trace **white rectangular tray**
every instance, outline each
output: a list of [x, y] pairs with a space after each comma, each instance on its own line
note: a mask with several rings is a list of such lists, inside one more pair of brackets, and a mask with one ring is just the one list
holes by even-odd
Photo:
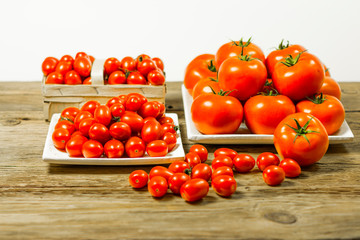
[[[182, 95], [184, 107], [184, 111], [187, 130], [187, 136], [189, 140], [195, 142], [199, 143], [212, 144], [273, 144], [273, 135], [257, 134], [253, 134], [249, 131], [244, 123], [241, 124], [239, 128], [235, 134], [227, 134], [209, 135], [201, 134], [196, 128], [192, 120], [191, 115], [191, 107], [193, 100], [191, 95], [189, 94], [184, 85], [182, 85]], [[353, 141], [354, 136], [349, 126], [345, 120], [340, 129], [333, 135], [329, 135], [329, 144], [335, 144], [344, 143]]]
[[[42, 158], [44, 162], [50, 163], [61, 164], [84, 165], [144, 165], [163, 164], [170, 163], [177, 160], [184, 160], [185, 154], [182, 144], [181, 138], [180, 131], [178, 131], [177, 139], [177, 143], [173, 150], [164, 157], [150, 157], [146, 153], [144, 157], [138, 158], [83, 158], [79, 158], [69, 157], [67, 153], [59, 150], [55, 148], [52, 142], [52, 135], [56, 124], [61, 114], [53, 114], [50, 124], [45, 144]], [[179, 126], [178, 118], [177, 114], [173, 113], [167, 113], [166, 116], [171, 117], [174, 121], [175, 125]]]

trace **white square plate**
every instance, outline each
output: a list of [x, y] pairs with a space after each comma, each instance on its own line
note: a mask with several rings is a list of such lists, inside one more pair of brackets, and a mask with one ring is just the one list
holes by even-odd
[[[191, 106], [193, 101], [192, 97], [188, 92], [184, 85], [182, 85], [182, 95], [184, 107], [185, 118], [187, 129], [187, 136], [189, 140], [195, 142], [199, 143], [212, 144], [273, 144], [273, 135], [261, 134], [253, 134], [249, 131], [243, 122], [241, 125], [235, 134], [227, 134], [209, 135], [201, 134], [196, 128], [192, 120], [191, 115]], [[344, 143], [353, 141], [354, 136], [349, 126], [345, 120], [342, 125], [338, 131], [334, 134], [329, 136], [329, 144], [335, 144]]]
[[[85, 158], [81, 158], [69, 157], [67, 153], [59, 150], [55, 148], [52, 142], [52, 136], [55, 126], [58, 121], [60, 114], [53, 114], [49, 127], [49, 129], [46, 140], [43, 153], [43, 161], [50, 163], [62, 164], [83, 165], [146, 165], [163, 164], [170, 163], [177, 160], [184, 160], [185, 154], [182, 144], [181, 138], [180, 131], [178, 131], [177, 138], [177, 143], [173, 150], [164, 157], [150, 157], [146, 153], [144, 157], [138, 158]], [[178, 126], [179, 125], [178, 118], [177, 114], [173, 113], [167, 113], [166, 116], [171, 117], [174, 121], [175, 125]]]

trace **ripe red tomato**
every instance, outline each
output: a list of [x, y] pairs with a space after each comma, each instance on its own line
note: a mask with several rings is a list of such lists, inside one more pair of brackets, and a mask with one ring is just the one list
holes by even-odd
[[168, 188], [168, 184], [166, 179], [160, 176], [156, 176], [156, 177], [151, 178], [148, 184], [148, 190], [153, 197], [163, 197], [166, 193]]
[[319, 91], [319, 93], [323, 93], [324, 94], [333, 96], [339, 99], [340, 101], [341, 97], [341, 88], [339, 84], [332, 78], [327, 76], [325, 76], [323, 83]]
[[66, 118], [70, 117], [71, 118], [76, 118], [76, 117], [80, 112], [80, 110], [76, 107], [68, 107], [64, 109], [63, 110], [61, 113], [61, 117]]
[[318, 119], [307, 113], [296, 113], [286, 117], [277, 127], [274, 133], [274, 144], [277, 151], [281, 158], [290, 158], [298, 162], [300, 166], [305, 166], [310, 165], [320, 160], [326, 152], [329, 144], [328, 135], [324, 126]]
[[265, 168], [272, 165], [278, 166], [280, 162], [279, 158], [274, 153], [268, 152], [263, 152], [265, 153], [261, 153], [257, 158], [257, 160], [256, 162], [258, 167], [260, 171], [264, 171]]
[[72, 70], [70, 71], [69, 71], [65, 74], [65, 78], [64, 83], [70, 85], [82, 84], [82, 80], [81, 77], [76, 71]]
[[233, 162], [234, 167], [237, 172], [244, 173], [251, 171], [254, 168], [255, 164], [255, 160], [251, 155], [247, 154], [238, 154], [238, 155], [234, 157]]
[[267, 73], [266, 68], [262, 61], [246, 56], [240, 57], [234, 57], [226, 59], [221, 65], [218, 71], [218, 79], [220, 88], [225, 91], [231, 91], [230, 95], [235, 97], [241, 100], [246, 100], [255, 95], [262, 89], [266, 81], [267, 77]]
[[144, 60], [138, 62], [137, 66], [137, 70], [144, 76], [148, 76], [148, 74], [152, 71], [157, 69], [156, 63], [152, 60], [149, 58], [145, 59], [142, 59]]
[[130, 185], [134, 188], [142, 188], [146, 186], [148, 182], [148, 174], [143, 170], [134, 170], [129, 176], [129, 181]]
[[165, 104], [164, 104], [161, 102], [157, 101], [153, 101], [153, 102], [158, 104], [160, 110], [158, 116], [155, 118], [159, 119], [165, 116], [165, 111], [166, 107], [165, 109]]
[[243, 118], [243, 109], [241, 104], [236, 98], [229, 96], [223, 95], [223, 93], [219, 94], [211, 94], [201, 95], [194, 100], [191, 107], [191, 113], [194, 124], [198, 131], [204, 134], [222, 134], [235, 133], [239, 127]]
[[306, 51], [306, 50], [303, 46], [299, 45], [289, 45], [289, 40], [286, 45], [284, 44], [282, 40], [277, 49], [273, 51], [266, 57], [265, 64], [268, 72], [268, 76], [271, 78], [275, 65], [282, 60], [290, 55], [294, 56], [301, 52]]
[[145, 153], [145, 145], [144, 141], [141, 138], [134, 136], [128, 139], [125, 145], [125, 149], [126, 153], [130, 158], [134, 158], [143, 157]]
[[132, 131], [132, 132], [137, 133], [141, 132], [141, 130], [144, 124], [143, 119], [141, 116], [134, 112], [128, 111], [124, 111], [126, 112], [122, 115], [121, 122], [123, 122], [127, 123], [130, 127]]
[[204, 181], [208, 181], [210, 180], [212, 175], [212, 171], [211, 167], [207, 164], [203, 163], [200, 163], [193, 167], [192, 171], [191, 172], [191, 178], [193, 179], [200, 178], [206, 180]]
[[136, 65], [135, 61], [132, 57], [126, 56], [128, 57], [125, 57], [121, 60], [120, 65], [121, 69], [123, 70], [132, 71], [136, 70]]
[[87, 101], [81, 108], [81, 111], [87, 111], [93, 115], [94, 115], [94, 113], [97, 107], [99, 107], [101, 105], [98, 101], [94, 100], [89, 100], [91, 101]]
[[168, 152], [168, 148], [166, 142], [162, 140], [156, 140], [149, 142], [146, 146], [146, 151], [150, 157], [161, 157], [166, 156]]
[[141, 138], [145, 141], [143, 142], [148, 143], [152, 141], [161, 139], [162, 135], [162, 129], [160, 123], [159, 123], [156, 121], [149, 121], [145, 123], [141, 131]]
[[147, 76], [147, 79], [150, 85], [164, 85], [165, 81], [165, 76], [161, 70], [160, 69], [157, 69], [150, 71]]
[[111, 114], [114, 118], [119, 118], [124, 114], [126, 110], [125, 111], [125, 106], [123, 104], [119, 103], [117, 103], [113, 104], [110, 108]]
[[162, 130], [163, 134], [167, 133], [168, 132], [176, 135], [176, 132], [178, 128], [178, 126], [174, 126], [174, 124], [172, 123], [165, 123], [160, 126], [162, 126]]
[[158, 120], [161, 125], [167, 123], [174, 124], [174, 120], [170, 117], [162, 116], [164, 117], [159, 118], [159, 120]]
[[58, 123], [56, 124], [54, 129], [62, 128], [68, 130], [71, 135], [76, 129], [74, 123], [68, 120], [64, 119], [60, 119]]
[[126, 82], [126, 77], [124, 72], [119, 70], [115, 70], [117, 71], [113, 71], [110, 75], [108, 79], [108, 84], [125, 84]]
[[85, 79], [84, 80], [82, 83], [84, 85], [91, 85], [92, 84], [91, 77], [88, 77]]
[[163, 61], [159, 58], [155, 57], [156, 58], [152, 58], [152, 59], [156, 64], [157, 67], [163, 71], [164, 71], [164, 65]]
[[110, 127], [109, 132], [110, 130], [110, 135], [114, 138], [121, 141], [124, 141], [129, 139], [131, 135], [131, 129], [129, 125], [127, 123], [123, 122], [114, 122]]
[[156, 176], [161, 176], [163, 177], [168, 181], [170, 177], [174, 175], [174, 173], [165, 167], [161, 166], [156, 166], [154, 167], [150, 170], [149, 177], [151, 179]]
[[135, 60], [135, 65], [137, 66], [139, 62], [143, 61], [145, 59], [150, 59], [150, 56], [149, 56], [145, 54], [140, 54]]
[[76, 59], [80, 57], [84, 57], [89, 58], [88, 54], [87, 54], [84, 52], [77, 52], [76, 56], [75, 54], [75, 59]]
[[105, 105], [101, 105], [97, 107], [94, 112], [94, 117], [97, 121], [105, 126], [108, 126], [110, 123], [112, 119], [112, 117], [111, 112], [109, 107]]
[[168, 152], [172, 151], [176, 145], [177, 141], [176, 134], [171, 133], [167, 132], [163, 135], [162, 140], [166, 142], [168, 147]]
[[46, 76], [55, 71], [56, 67], [59, 62], [60, 61], [56, 58], [52, 57], [49, 57], [45, 58], [45, 59], [42, 64], [42, 71], [45, 76]]
[[136, 92], [132, 93], [131, 93], [127, 95], [127, 99], [134, 96], [138, 97], [141, 103], [141, 105], [147, 102], [148, 102], [147, 98], [143, 95], [139, 93], [134, 93]]
[[78, 72], [80, 76], [85, 77], [86, 77], [90, 76], [92, 63], [88, 57], [79, 57], [75, 59], [74, 64], [74, 70]]
[[324, 76], [324, 69], [319, 59], [315, 56], [307, 52], [303, 52], [295, 56], [291, 55], [283, 61], [279, 62], [275, 65], [273, 74], [272, 75], [273, 84], [280, 94], [288, 96], [291, 100], [296, 101], [302, 100], [308, 96], [312, 96], [319, 91], [323, 83]]
[[70, 140], [71, 136], [71, 135], [68, 130], [67, 130], [63, 128], [57, 128], [59, 129], [55, 129], [52, 135], [52, 140], [55, 147], [62, 150], [63, 149], [65, 149], [66, 143]]
[[80, 111], [76, 116], [74, 120], [74, 124], [77, 130], [79, 130], [79, 126], [82, 120], [89, 118], [93, 118], [93, 115], [90, 113], [86, 111]]
[[341, 102], [336, 97], [328, 95], [318, 94], [311, 99], [300, 101], [296, 106], [296, 112], [302, 112], [310, 114], [317, 118], [324, 126], [329, 136], [333, 134], [339, 130], [345, 118], [345, 110]]
[[247, 100], [244, 106], [244, 113], [245, 123], [248, 128], [252, 133], [259, 134], [273, 134], [278, 124], [287, 116], [291, 114], [295, 113], [295, 106], [293, 102], [287, 97], [283, 95], [257, 95]]
[[212, 165], [213, 170], [217, 169], [219, 167], [223, 166], [227, 166], [231, 168], [233, 167], [233, 162], [231, 158], [225, 155], [220, 155], [216, 157], [213, 160], [211, 165]]
[[228, 197], [232, 195], [236, 190], [237, 186], [237, 184], [234, 178], [230, 176], [226, 175], [221, 175], [214, 178], [213, 178], [211, 183], [212, 187], [217, 194], [223, 197]]
[[104, 149], [105, 155], [109, 158], [119, 158], [123, 156], [124, 152], [124, 147], [123, 143], [117, 140], [114, 139], [112, 140], [107, 141], [105, 145], [104, 144]]
[[170, 190], [175, 194], [178, 195], [180, 194], [180, 190], [182, 185], [186, 182], [190, 180], [190, 176], [184, 173], [175, 173], [174, 175], [170, 177], [168, 181]]
[[55, 71], [62, 74], [64, 76], [65, 76], [67, 72], [71, 71], [73, 68], [72, 64], [70, 63], [72, 62], [59, 62], [56, 67]]
[[142, 104], [138, 111], [138, 114], [144, 118], [148, 117], [152, 117], [156, 118], [159, 114], [160, 113], [160, 109], [159, 104], [153, 101], [149, 101], [151, 102], [147, 102], [143, 104]]
[[65, 147], [66, 151], [69, 155], [71, 157], [81, 157], [83, 156], [82, 151], [82, 147], [85, 142], [89, 140], [85, 137], [80, 135], [75, 135], [77, 136], [72, 136], [68, 141]]
[[98, 123], [96, 122], [98, 121], [93, 118], [86, 118], [82, 120], [79, 124], [79, 130], [82, 135], [88, 137], [89, 135], [89, 130], [93, 124]]
[[131, 111], [135, 112], [139, 110], [142, 105], [141, 100], [140, 101], [139, 97], [135, 96], [130, 96], [129, 98], [128, 96], [126, 103], [125, 102], [125, 107], [127, 111]]
[[189, 152], [193, 152], [198, 154], [200, 158], [202, 163], [206, 161], [208, 157], [208, 151], [205, 146], [204, 146], [200, 144], [196, 144], [192, 146], [191, 147], [189, 151]]
[[72, 56], [68, 55], [63, 55], [60, 60], [61, 61], [70, 62], [73, 66], [74, 60], [74, 58]]
[[57, 72], [51, 72], [53, 73], [49, 73], [45, 81], [45, 84], [64, 84], [64, 78], [62, 74]]
[[90, 128], [88, 132], [88, 134], [90, 138], [99, 142], [104, 145], [105, 143], [111, 139], [111, 136], [109, 131], [107, 127], [104, 125], [100, 123], [94, 123]]
[[198, 154], [193, 152], [190, 152], [185, 155], [185, 162], [187, 162], [191, 168], [192, 168], [201, 163], [201, 160]]
[[264, 169], [263, 174], [263, 178], [266, 184], [273, 186], [281, 184], [284, 180], [285, 178], [285, 174], [284, 170], [280, 167], [279, 166], [271, 165]]
[[206, 94], [213, 94], [213, 91], [218, 92], [221, 90], [218, 81], [213, 79], [214, 78], [206, 78], [199, 80], [194, 86], [192, 90], [192, 95], [193, 99], [196, 99], [199, 95]]
[[285, 174], [286, 177], [290, 177], [292, 178], [297, 177], [299, 176], [301, 172], [301, 168], [297, 162], [291, 159], [287, 158], [285, 159], [284, 159], [280, 162], [279, 167], [280, 167], [284, 170]]
[[233, 177], [234, 175], [232, 168], [231, 168], [227, 166], [222, 166], [220, 167], [219, 167], [213, 170], [212, 175], [212, 179], [216, 178], [217, 176], [226, 175]]
[[198, 178], [196, 179], [192, 179], [186, 182], [181, 186], [180, 190], [180, 194], [181, 196], [185, 201], [192, 202], [200, 200], [206, 196], [207, 196], [209, 190], [209, 186], [208, 182], [202, 179]]
[[168, 168], [171, 172], [176, 173], [184, 173], [186, 169], [190, 170], [190, 167], [188, 163], [184, 161], [180, 161], [179, 160], [172, 162]]
[[98, 158], [102, 156], [103, 152], [103, 145], [99, 142], [95, 140], [89, 140], [83, 144], [82, 149], [82, 153], [85, 158]]
[[135, 72], [130, 72], [127, 78], [127, 84], [139, 84], [144, 85], [146, 84], [146, 80], [144, 76], [139, 72], [137, 71], [133, 71]]
[[119, 70], [120, 68], [120, 63], [118, 59], [114, 57], [109, 57], [111, 58], [106, 59], [104, 63], [104, 70], [105, 74], [110, 75], [115, 71]]
[[107, 101], [105, 105], [109, 107], [110, 109], [112, 105], [120, 103], [121, 105], [123, 102], [123, 100], [118, 97], [113, 97], [111, 98]]
[[231, 159], [235, 159], [233, 158], [239, 154], [234, 150], [229, 148], [219, 148], [217, 149], [216, 149], [214, 153], [214, 157], [216, 157], [220, 155], [225, 155], [231, 158]]

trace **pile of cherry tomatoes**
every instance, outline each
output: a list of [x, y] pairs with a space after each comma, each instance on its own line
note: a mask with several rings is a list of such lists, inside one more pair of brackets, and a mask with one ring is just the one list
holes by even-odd
[[125, 57], [120, 61], [116, 58], [112, 57], [107, 59], [104, 64], [104, 80], [109, 84], [138, 84], [147, 85], [145, 84], [154, 85], [162, 85], [165, 83], [164, 62], [159, 58], [150, 58], [147, 54], [142, 54], [134, 59], [130, 56]]
[[[210, 186], [220, 197], [229, 197], [236, 192], [237, 183], [234, 177], [234, 171], [240, 173], [246, 173], [251, 171], [255, 165], [255, 160], [250, 154], [238, 154], [235, 150], [227, 148], [219, 148], [214, 153], [214, 158], [211, 163], [211, 166], [205, 163], [208, 158], [208, 151], [203, 145], [197, 144], [192, 146], [186, 155], [184, 161], [176, 161], [170, 164], [168, 168], [161, 166], [154, 166], [148, 175], [144, 170], [136, 170], [131, 173], [129, 177], [129, 183], [134, 188], [142, 188], [147, 186], [150, 193], [153, 197], [163, 197], [167, 192], [169, 188], [173, 194], [179, 195], [185, 200], [189, 202], [197, 201], [207, 196]], [[284, 159], [280, 162], [279, 158], [274, 154], [270, 152], [264, 152], [257, 157], [256, 164], [258, 168], [262, 173], [264, 182], [271, 186], [279, 185], [284, 181], [285, 177], [297, 177], [301, 174], [301, 169], [298, 163], [291, 159]]]
[[66, 151], [70, 157], [75, 157], [96, 158], [105, 156], [108, 158], [119, 158], [125, 156], [132, 158], [143, 157], [146, 153], [151, 157], [161, 157], [166, 156], [168, 152], [172, 151], [176, 145], [177, 141], [177, 129], [172, 118], [165, 116], [165, 105], [157, 101], [150, 101], [142, 95], [137, 93], [132, 93], [127, 95], [122, 95], [109, 99], [106, 104], [102, 105], [97, 101], [93, 100], [86, 102], [81, 108], [71, 107], [64, 109], [52, 135], [53, 144], [57, 149]]
[[91, 84], [91, 80], [90, 76], [92, 64], [95, 60], [93, 56], [89, 55], [84, 52], [78, 52], [75, 57], [75, 59], [69, 55], [65, 55], [60, 58], [60, 60], [54, 57], [48, 57], [43, 61], [42, 66], [42, 71], [45, 77], [45, 84], [67, 84], [71, 85], [80, 84]]

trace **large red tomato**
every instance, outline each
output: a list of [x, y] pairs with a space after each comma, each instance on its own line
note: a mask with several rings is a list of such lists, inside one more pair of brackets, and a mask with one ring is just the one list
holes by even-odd
[[276, 64], [277, 63], [290, 55], [295, 55], [306, 50], [303, 46], [299, 45], [289, 45], [289, 42], [285, 45], [282, 40], [277, 49], [273, 51], [266, 57], [265, 64], [268, 71], [268, 76], [271, 78], [274, 68]]
[[298, 101], [303, 99], [308, 96], [312, 96], [319, 91], [323, 83], [324, 77], [325, 75], [323, 66], [319, 59], [315, 56], [306, 52], [297, 54], [296, 56], [291, 55], [282, 61], [277, 63], [274, 68], [274, 71], [272, 75], [273, 84], [280, 94], [287, 96], [294, 101]]
[[227, 95], [222, 91], [217, 94], [207, 94], [201, 95], [195, 99], [192, 104], [191, 109], [192, 119], [198, 131], [204, 134], [219, 134], [234, 133], [239, 127], [243, 118], [243, 108], [240, 102], [235, 98]]
[[324, 126], [318, 119], [310, 114], [304, 113], [301, 112], [289, 115], [279, 124], [274, 133], [274, 144], [277, 151], [281, 158], [290, 158], [298, 162], [300, 166], [305, 166], [313, 164], [321, 159], [327, 151], [329, 143], [328, 135]]
[[195, 85], [193, 89], [192, 95], [193, 99], [194, 99], [200, 95], [203, 94], [210, 94], [214, 93], [211, 91], [219, 92], [220, 90], [219, 82], [213, 78], [206, 78], [198, 81]]
[[227, 91], [231, 91], [230, 95], [235, 97], [241, 100], [246, 100], [252, 96], [256, 95], [260, 91], [261, 91], [266, 81], [267, 77], [267, 73], [265, 65], [259, 60], [251, 57], [245, 56], [240, 56], [238, 57], [227, 58], [221, 65], [218, 71], [218, 78], [220, 89]]
[[221, 65], [227, 58], [244, 55], [251, 56], [252, 58], [256, 58], [263, 62], [265, 61], [265, 57], [263, 51], [258, 46], [251, 42], [251, 38], [246, 42], [245, 43], [242, 39], [239, 41], [232, 41], [225, 44], [220, 47], [217, 52], [215, 56], [215, 65], [216, 69], [219, 69]]
[[324, 81], [319, 91], [319, 92], [324, 94], [333, 96], [339, 99], [340, 101], [341, 97], [341, 88], [339, 84], [332, 78], [328, 76], [325, 76]]
[[309, 113], [319, 119], [326, 129], [328, 134], [329, 135], [334, 134], [341, 126], [345, 118], [345, 110], [342, 104], [336, 97], [328, 95], [318, 94], [312, 99], [304, 100], [300, 102], [296, 105], [296, 111], [299, 112]]

